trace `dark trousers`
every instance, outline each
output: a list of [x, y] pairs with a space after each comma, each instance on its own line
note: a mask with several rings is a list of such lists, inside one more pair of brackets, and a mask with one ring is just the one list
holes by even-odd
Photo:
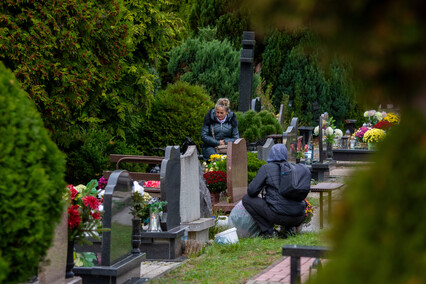
[[287, 216], [278, 214], [271, 210], [265, 200], [259, 197], [251, 197], [246, 194], [242, 199], [242, 202], [245, 208], [250, 214], [255, 221], [259, 226], [263, 234], [264, 233], [273, 233], [273, 228], [274, 224], [289, 227], [293, 227], [298, 226], [304, 221], [304, 216]]

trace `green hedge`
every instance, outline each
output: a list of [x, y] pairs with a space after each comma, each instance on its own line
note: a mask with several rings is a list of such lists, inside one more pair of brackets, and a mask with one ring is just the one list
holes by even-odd
[[279, 134], [283, 132], [283, 129], [278, 120], [274, 116], [274, 114], [268, 111], [263, 110], [258, 113], [252, 110], [250, 110], [244, 113], [237, 112], [237, 116], [239, 124], [239, 129], [240, 137], [245, 138], [248, 143], [256, 142], [258, 140], [264, 138], [268, 135], [273, 134]]
[[23, 91], [14, 75], [0, 63], [0, 137], [0, 171], [1, 175], [0, 184], [0, 283], [16, 283], [36, 274], [39, 261], [44, 256], [52, 241], [54, 228], [64, 208], [63, 197], [65, 190], [64, 174], [65, 170], [65, 157], [50, 139], [41, 119], [35, 108], [34, 103], [28, 99], [28, 94]]
[[163, 148], [167, 146], [180, 145], [186, 137], [190, 137], [196, 144], [199, 150], [201, 149], [201, 131], [204, 117], [208, 110], [215, 106], [203, 88], [199, 86], [193, 86], [186, 82], [179, 81], [174, 84], [168, 85], [167, 89], [159, 92], [153, 103], [151, 115], [145, 117], [143, 122], [140, 127], [138, 143], [145, 154], [149, 153], [156, 154], [153, 148]]

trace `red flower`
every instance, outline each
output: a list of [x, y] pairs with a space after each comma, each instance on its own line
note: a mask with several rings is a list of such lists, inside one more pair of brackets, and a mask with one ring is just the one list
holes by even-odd
[[101, 216], [99, 212], [97, 211], [93, 212], [90, 213], [93, 218], [97, 220], [101, 219]]
[[384, 120], [383, 120], [379, 122], [373, 126], [373, 128], [377, 128], [380, 129], [385, 130], [393, 126], [393, 124], [388, 121]]
[[81, 220], [79, 209], [79, 206], [77, 205], [73, 205], [68, 208], [68, 224], [70, 229], [72, 229], [76, 227], [80, 224]]
[[93, 196], [87, 196], [82, 199], [84, 205], [90, 207], [92, 209], [98, 209], [99, 205], [99, 202], [97, 198]]
[[70, 191], [71, 195], [71, 199], [74, 200], [78, 193], [76, 189], [75, 189], [73, 185], [69, 184], [71, 185], [67, 185], [67, 187]]

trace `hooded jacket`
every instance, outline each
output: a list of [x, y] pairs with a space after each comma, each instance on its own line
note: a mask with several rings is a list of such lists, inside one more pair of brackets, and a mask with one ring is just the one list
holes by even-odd
[[[220, 144], [219, 140], [224, 140], [226, 144], [229, 142], [233, 142], [239, 138], [238, 125], [236, 116], [233, 112], [229, 111], [225, 120], [222, 124], [218, 120], [215, 113], [214, 108], [209, 110], [205, 116], [203, 126], [201, 132], [201, 138], [203, 142], [203, 148], [208, 147], [214, 147]], [[215, 138], [213, 138], [212, 131], [212, 127], [213, 125]]]
[[268, 155], [267, 163], [260, 168], [256, 176], [248, 186], [248, 195], [252, 197], [258, 196], [262, 189], [265, 189], [264, 197], [266, 202], [275, 213], [282, 215], [291, 216], [295, 217], [304, 215], [306, 205], [304, 201], [296, 201], [284, 198], [278, 191], [280, 182], [280, 163], [286, 161], [287, 161], [287, 148], [282, 144], [275, 144], [271, 149]]

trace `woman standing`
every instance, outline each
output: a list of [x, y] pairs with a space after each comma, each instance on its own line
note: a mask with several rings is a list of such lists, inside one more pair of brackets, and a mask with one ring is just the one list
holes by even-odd
[[228, 142], [233, 142], [239, 138], [238, 125], [237, 119], [235, 114], [230, 110], [229, 106], [230, 102], [227, 98], [220, 98], [217, 102], [214, 108], [208, 111], [204, 118], [203, 126], [201, 132], [201, 138], [203, 142], [202, 152], [204, 160], [208, 160], [212, 154], [216, 154], [215, 147], [221, 145], [227, 145]]
[[[280, 163], [287, 160], [287, 148], [282, 144], [275, 144], [271, 149], [268, 155], [267, 163], [260, 168], [256, 176], [248, 186], [247, 194], [243, 197], [242, 201], [243, 205], [261, 229], [261, 236], [267, 238], [278, 237], [278, 232], [273, 229], [274, 224], [285, 226], [285, 231], [290, 231], [291, 228], [299, 226], [304, 221], [306, 204], [304, 201], [297, 201], [284, 198], [278, 191], [280, 184]], [[263, 198], [257, 196], [264, 188]]]

